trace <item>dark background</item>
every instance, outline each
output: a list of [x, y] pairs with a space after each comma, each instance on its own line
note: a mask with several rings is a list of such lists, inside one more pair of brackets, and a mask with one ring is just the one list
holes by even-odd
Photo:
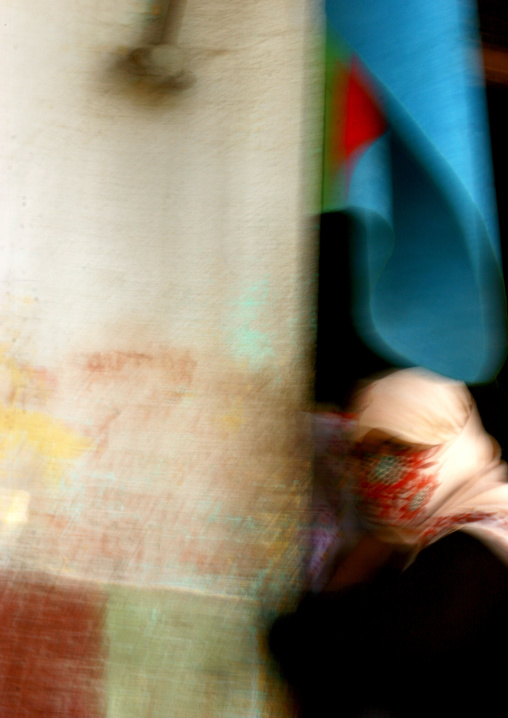
[[[353, 328], [350, 317], [349, 234], [348, 218], [339, 212], [322, 215], [320, 225], [317, 343], [315, 359], [315, 398], [317, 402], [345, 406], [350, 391], [356, 380], [389, 367], [384, 361], [369, 350], [361, 341]], [[508, 0], [479, 0], [480, 29], [483, 47], [489, 55], [486, 65], [487, 97], [492, 153], [505, 281], [507, 276], [508, 254], [508, 209], [506, 200], [508, 185], [508, 157], [506, 137], [508, 125]], [[476, 400], [486, 428], [502, 445], [504, 457], [508, 458], [508, 368], [506, 362], [495, 380], [485, 385], [469, 387]]]

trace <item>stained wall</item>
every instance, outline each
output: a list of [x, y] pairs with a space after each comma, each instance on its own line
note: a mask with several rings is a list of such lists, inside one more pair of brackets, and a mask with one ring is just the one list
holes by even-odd
[[[299, 582], [308, 489], [310, 451], [305, 413], [310, 401], [314, 256], [311, 223], [319, 158], [319, 13], [305, 0], [239, 2], [188, 0], [178, 38], [196, 82], [186, 90], [168, 90], [127, 73], [120, 60], [137, 44], [150, 21], [150, 6], [138, 0], [24, 5], [7, 0], [1, 12], [3, 98], [1, 175], [4, 201], [1, 215], [0, 262], [0, 556], [4, 585], [0, 607], [31, 605], [33, 630], [46, 644], [47, 665], [59, 665], [50, 648], [70, 633], [84, 610], [90, 627], [90, 656], [72, 667], [46, 705], [41, 682], [22, 671], [11, 683], [23, 687], [0, 698], [11, 712], [31, 693], [49, 715], [167, 716], [266, 715], [275, 710], [260, 637], [267, 612], [295, 595]], [[0, 661], [11, 670], [8, 645], [27, 645], [24, 661], [30, 667], [30, 644], [19, 640], [15, 621], [0, 650]], [[61, 605], [60, 621], [53, 625], [47, 605]], [[78, 700], [76, 675], [89, 687]]]

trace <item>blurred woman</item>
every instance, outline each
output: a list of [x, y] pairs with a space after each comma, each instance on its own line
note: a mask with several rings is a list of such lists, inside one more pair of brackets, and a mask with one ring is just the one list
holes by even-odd
[[498, 652], [508, 637], [508, 467], [501, 461], [499, 445], [485, 432], [473, 400], [465, 385], [422, 370], [411, 369], [394, 372], [372, 380], [358, 392], [352, 407], [354, 419], [345, 462], [349, 494], [353, 496], [363, 534], [349, 554], [341, 558], [320, 594], [307, 594], [296, 612], [276, 620], [269, 637], [272, 652], [297, 696], [304, 716], [360, 716], [373, 709], [394, 716], [477, 715], [498, 707], [504, 685], [504, 663]]

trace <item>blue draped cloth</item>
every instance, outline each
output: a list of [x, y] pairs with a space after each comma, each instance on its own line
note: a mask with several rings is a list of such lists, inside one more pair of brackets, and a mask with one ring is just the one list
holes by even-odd
[[[472, 384], [492, 380], [503, 364], [506, 351], [505, 298], [489, 142], [488, 121], [475, 7], [461, 0], [328, 0], [326, 5], [328, 36], [328, 122], [336, 124], [329, 131], [336, 132], [339, 121], [345, 126], [342, 157], [336, 140], [328, 142], [324, 155], [336, 152], [334, 162], [328, 164], [324, 211], [345, 210], [353, 217], [353, 319], [358, 334], [371, 349], [396, 366], [418, 365]], [[362, 114], [374, 108], [374, 128], [362, 130]], [[350, 79], [338, 83], [337, 68]], [[364, 88], [363, 103], [358, 101], [358, 84]]]

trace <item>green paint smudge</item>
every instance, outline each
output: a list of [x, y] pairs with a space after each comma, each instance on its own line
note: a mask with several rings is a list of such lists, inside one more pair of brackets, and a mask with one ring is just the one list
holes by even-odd
[[275, 354], [269, 334], [262, 326], [266, 318], [266, 311], [269, 299], [270, 287], [269, 281], [265, 279], [260, 282], [246, 289], [240, 297], [233, 301], [233, 305], [227, 317], [229, 346], [236, 358], [247, 362], [257, 368], [263, 365], [267, 360], [275, 358]]

